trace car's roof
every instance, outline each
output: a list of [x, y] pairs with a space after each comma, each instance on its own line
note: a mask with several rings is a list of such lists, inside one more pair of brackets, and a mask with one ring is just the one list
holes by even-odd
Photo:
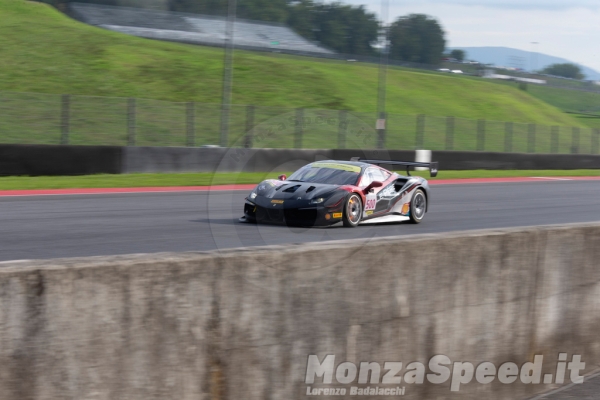
[[361, 168], [362, 169], [370, 166], [374, 166], [373, 164], [357, 161], [327, 160], [320, 160], [322, 161], [317, 161], [309, 164], [309, 165], [323, 163], [331, 163], [348, 165], [357, 166]]

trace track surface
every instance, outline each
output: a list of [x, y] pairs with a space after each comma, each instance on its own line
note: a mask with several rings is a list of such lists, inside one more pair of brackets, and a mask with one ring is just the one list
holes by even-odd
[[[237, 222], [246, 192], [240, 191], [126, 194], [97, 194], [60, 196], [0, 197], [0, 260], [31, 259], [171, 251], [192, 251], [355, 238], [374, 240], [384, 236], [442, 232], [462, 230], [551, 224], [600, 221], [600, 181], [550, 181], [434, 186], [431, 209], [421, 225], [395, 224], [374, 226], [368, 225], [350, 229], [340, 227], [307, 229], [243, 224]], [[585, 383], [535, 397], [535, 399], [597, 399], [600, 386], [600, 378], [596, 377]]]
[[307, 229], [273, 226], [241, 224], [237, 220], [241, 213], [245, 191], [125, 194], [13, 197], [0, 197], [0, 260], [32, 259], [172, 251], [198, 251], [238, 247], [359, 238], [377, 240], [377, 237], [476, 229], [600, 221], [600, 181], [565, 181], [541, 180], [530, 183], [505, 183], [434, 186], [431, 208], [422, 224], [367, 225], [352, 229], [340, 227]]

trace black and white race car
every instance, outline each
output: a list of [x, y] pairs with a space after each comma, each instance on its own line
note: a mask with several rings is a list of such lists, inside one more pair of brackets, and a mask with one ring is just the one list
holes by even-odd
[[[261, 182], [245, 199], [243, 222], [267, 222], [306, 226], [327, 226], [342, 222], [344, 226], [351, 227], [369, 223], [409, 221], [413, 223], [421, 223], [428, 209], [431, 196], [427, 179], [410, 175], [410, 168], [423, 167], [429, 169], [432, 178], [438, 174], [438, 162], [427, 163], [381, 160], [362, 160], [354, 157], [351, 161], [337, 161], [333, 160], [314, 162], [299, 169], [288, 178], [283, 174], [278, 180], [270, 179]], [[405, 176], [381, 167], [382, 165], [406, 167], [407, 175]]]

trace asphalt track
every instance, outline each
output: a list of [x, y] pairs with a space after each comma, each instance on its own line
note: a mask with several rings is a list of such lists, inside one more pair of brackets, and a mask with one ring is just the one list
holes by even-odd
[[277, 226], [242, 224], [237, 221], [241, 214], [243, 199], [248, 191], [215, 191], [148, 193], [123, 193], [39, 196], [0, 196], [0, 261], [15, 260], [172, 251], [199, 251], [248, 246], [297, 243], [356, 238], [371, 240], [394, 235], [407, 235], [477, 229], [600, 221], [600, 181], [532, 179], [527, 181], [466, 184], [437, 184], [432, 187], [431, 209], [421, 225], [407, 224], [367, 225], [352, 229], [340, 227], [306, 229]]
[[[460, 184], [436, 184], [432, 189], [431, 209], [423, 223], [414, 225], [408, 223], [360, 226], [354, 229], [339, 227], [306, 229], [275, 226], [243, 224], [238, 222], [246, 191], [201, 191], [99, 194], [93, 191], [80, 194], [29, 195], [25, 192], [12, 196], [0, 196], [0, 261], [170, 251], [196, 251], [276, 244], [289, 244], [341, 239], [359, 238], [373, 240], [392, 235], [406, 235], [478, 229], [600, 221], [600, 180], [529, 179], [504, 182]], [[537, 396], [531, 399], [597, 399], [600, 388], [600, 378], [595, 375], [582, 385], [566, 386], [555, 391]]]

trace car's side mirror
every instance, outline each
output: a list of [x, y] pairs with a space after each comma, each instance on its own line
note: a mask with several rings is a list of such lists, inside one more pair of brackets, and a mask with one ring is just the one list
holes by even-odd
[[378, 181], [374, 181], [370, 183], [363, 191], [365, 194], [370, 192], [370, 190], [374, 188], [383, 186], [383, 183]]
[[284, 174], [281, 175], [279, 175], [278, 178], [280, 181], [285, 181], [287, 178], [288, 177]]

